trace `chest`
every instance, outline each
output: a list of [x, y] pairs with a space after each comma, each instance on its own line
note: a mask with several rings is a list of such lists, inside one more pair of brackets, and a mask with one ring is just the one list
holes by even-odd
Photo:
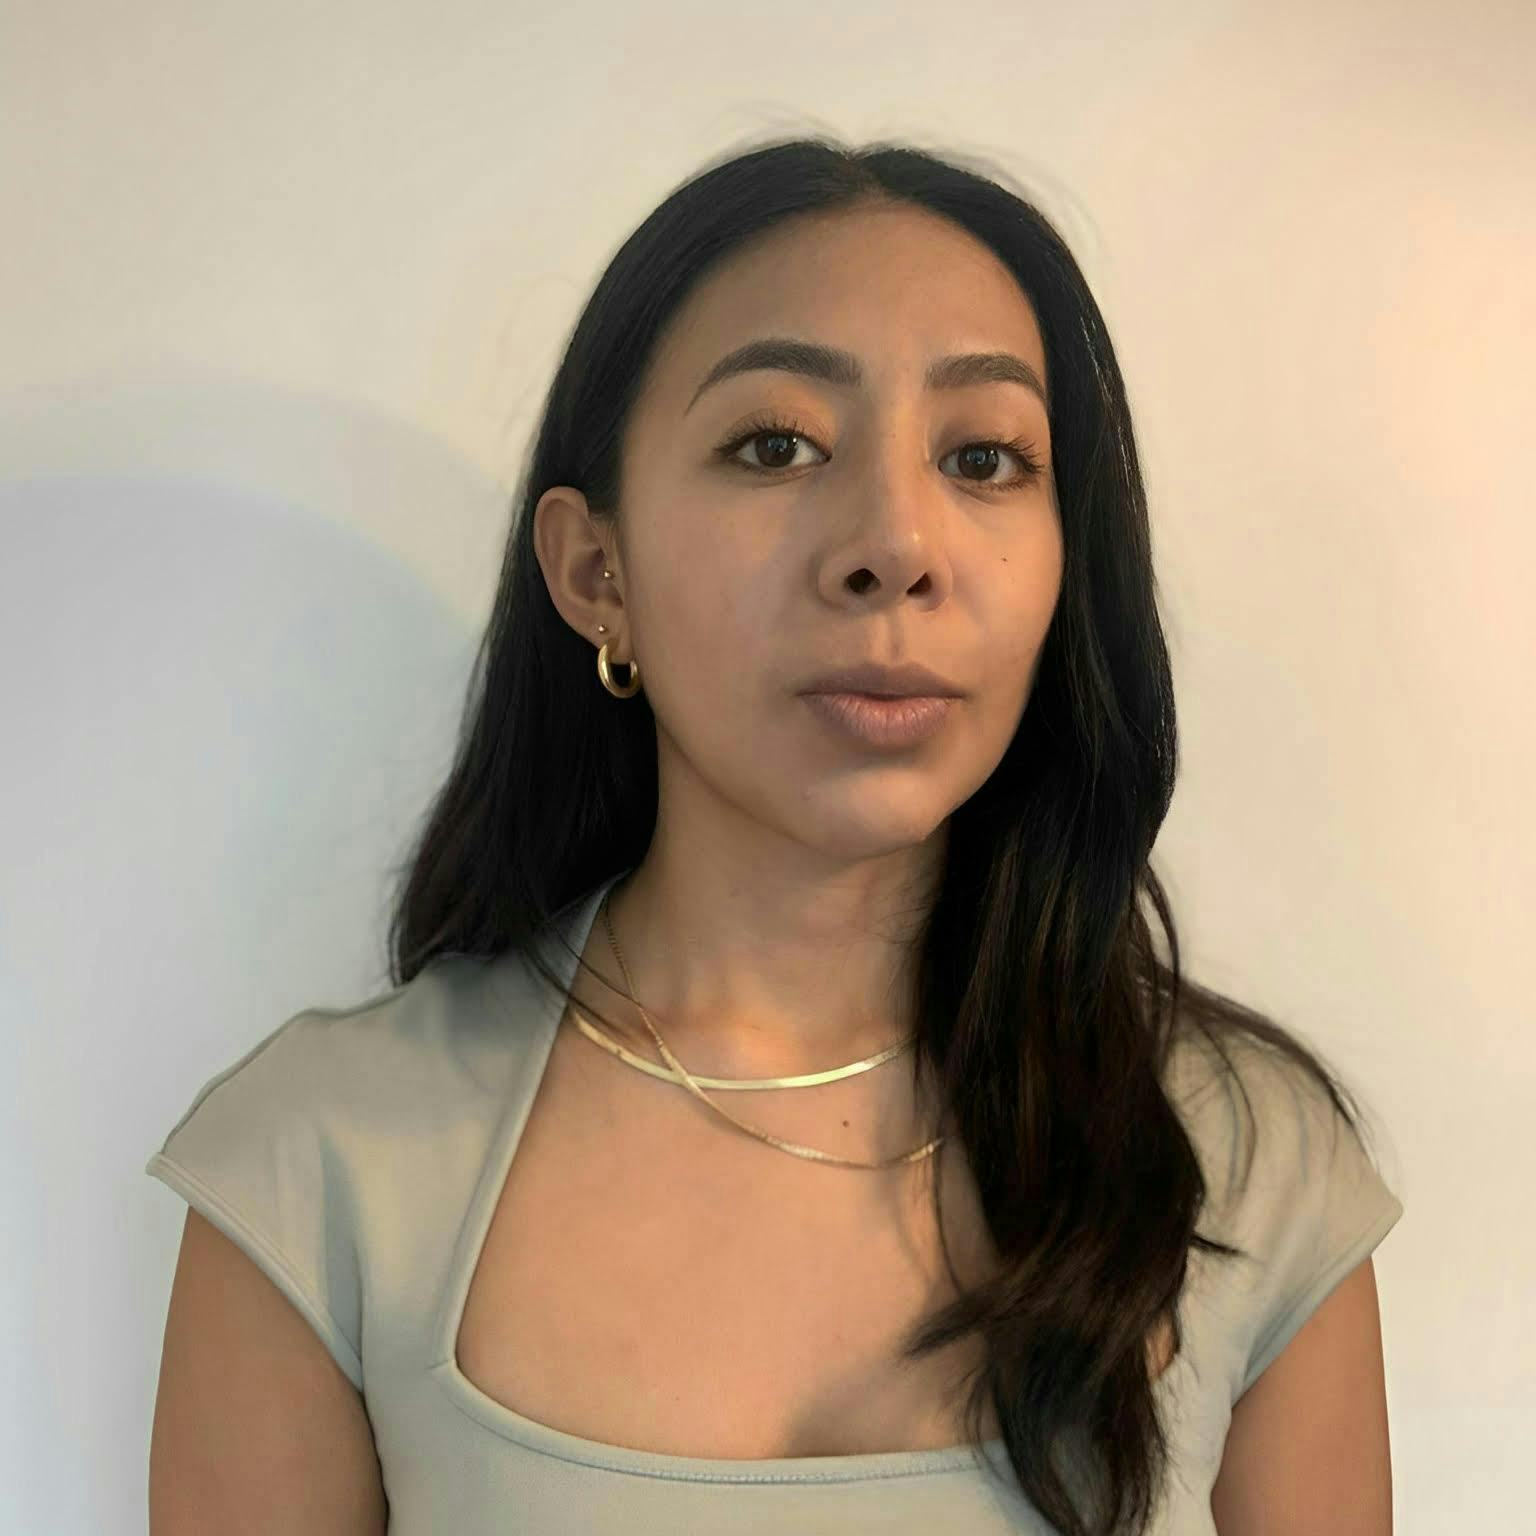
[[[940, 1244], [930, 1181], [942, 1180], [945, 1235], [961, 1279], [974, 1280], [991, 1254], [974, 1191], [957, 1151], [901, 1170], [865, 1171], [809, 1162], [753, 1140], [671, 1085], [644, 1078], [562, 1027], [525, 1126], [473, 1274], [457, 1336], [458, 1367], [482, 1392], [528, 1418], [589, 1440], [662, 1454], [723, 1458], [838, 1455], [951, 1446], [966, 1440], [961, 1414], [966, 1373], [981, 1364], [981, 1343], [973, 1337], [913, 1362], [899, 1358], [908, 1330], [955, 1294]], [[836, 1122], [836, 1109], [790, 1094], [724, 1093], [712, 1095], [732, 1115], [789, 1140], [836, 1150], [810, 1126]], [[998, 1433], [989, 1405], [982, 1435]]]

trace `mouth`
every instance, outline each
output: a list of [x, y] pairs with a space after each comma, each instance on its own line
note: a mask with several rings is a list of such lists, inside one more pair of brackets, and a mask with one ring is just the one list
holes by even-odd
[[815, 714], [845, 740], [870, 748], [886, 749], [910, 747], [933, 736], [943, 725], [957, 702], [954, 697], [927, 695], [880, 695], [856, 692], [815, 692], [802, 695]]

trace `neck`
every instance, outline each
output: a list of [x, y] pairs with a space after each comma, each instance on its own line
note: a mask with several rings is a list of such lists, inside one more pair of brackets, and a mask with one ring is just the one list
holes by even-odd
[[650, 1058], [657, 1056], [653, 1039], [630, 995], [631, 989], [667, 1045], [694, 1073], [762, 1078], [822, 1070], [873, 1055], [912, 1033], [910, 942], [924, 913], [936, 857], [927, 846], [852, 865], [791, 865], [707, 855], [679, 841], [656, 839], [641, 865], [611, 888], [605, 906], [624, 966], [615, 955], [602, 909], [596, 914], [583, 959], [600, 980], [582, 972], [578, 995], [591, 999], [621, 1038]]

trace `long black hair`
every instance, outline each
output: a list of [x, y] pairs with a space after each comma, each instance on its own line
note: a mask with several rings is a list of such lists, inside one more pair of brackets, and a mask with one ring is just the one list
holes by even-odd
[[[978, 1332], [986, 1342], [984, 1367], [970, 1375], [964, 1422], [974, 1442], [989, 1399], [1022, 1491], [1064, 1536], [1143, 1531], [1164, 1480], [1170, 1446], [1156, 1409], [1150, 1337], [1181, 1345], [1176, 1308], [1192, 1247], [1231, 1259], [1246, 1254], [1194, 1231], [1208, 1191], [1192, 1141], [1166, 1091], [1163, 1074], [1177, 1031], [1196, 1030], [1234, 1071], [1226, 1046], [1238, 1036], [1288, 1060], [1318, 1083], [1346, 1122], [1358, 1128], [1348, 1091], [1309, 1049], [1274, 1021], [1181, 976], [1173, 915], [1148, 859], [1175, 788], [1177, 747], [1171, 668], [1156, 601], [1145, 494], [1122, 375], [1099, 309], [1062, 237], [1008, 179], [904, 144], [850, 149], [823, 135], [766, 143], [715, 161], [672, 191], [616, 251], [579, 318], [552, 384], [519, 489], [492, 612], [473, 668], [455, 760], [399, 875], [389, 938], [392, 980], [402, 985], [439, 954], [493, 957], [515, 946], [555, 985], [533, 939], [548, 918], [605, 879], [642, 862], [658, 810], [656, 722], [643, 692], [619, 705], [600, 687], [592, 647], [555, 609], [534, 551], [533, 509], [551, 485], [579, 487], [594, 517], [621, 518], [620, 447], [628, 418], [668, 319], [713, 266], [750, 238], [799, 213], [911, 204], [965, 228], [1008, 266], [1039, 320], [1051, 386], [1050, 429], [1064, 548], [1063, 586], [1018, 730], [989, 779], [950, 816], [945, 868], [916, 948], [916, 1069], [938, 1082], [971, 1166], [1002, 1272], [922, 1321], [903, 1350], [909, 1360]], [[1100, 1491], [1092, 1511], [1080, 1508], [1070, 1467], [1086, 1467]], [[1167, 962], [1155, 953], [1143, 896], [1167, 935]]]

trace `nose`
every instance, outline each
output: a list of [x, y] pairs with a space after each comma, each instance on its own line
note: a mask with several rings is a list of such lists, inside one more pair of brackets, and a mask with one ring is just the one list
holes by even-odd
[[853, 468], [838, 493], [848, 498], [846, 519], [824, 553], [819, 580], [824, 598], [837, 605], [846, 605], [850, 597], [857, 598], [864, 609], [883, 608], [914, 597], [931, 607], [947, 599], [953, 579], [945, 546], [946, 522], [951, 510], [941, 488], [935, 485], [932, 465], [925, 462], [913, 470], [910, 450], [891, 435], [883, 452], [864, 465]]

